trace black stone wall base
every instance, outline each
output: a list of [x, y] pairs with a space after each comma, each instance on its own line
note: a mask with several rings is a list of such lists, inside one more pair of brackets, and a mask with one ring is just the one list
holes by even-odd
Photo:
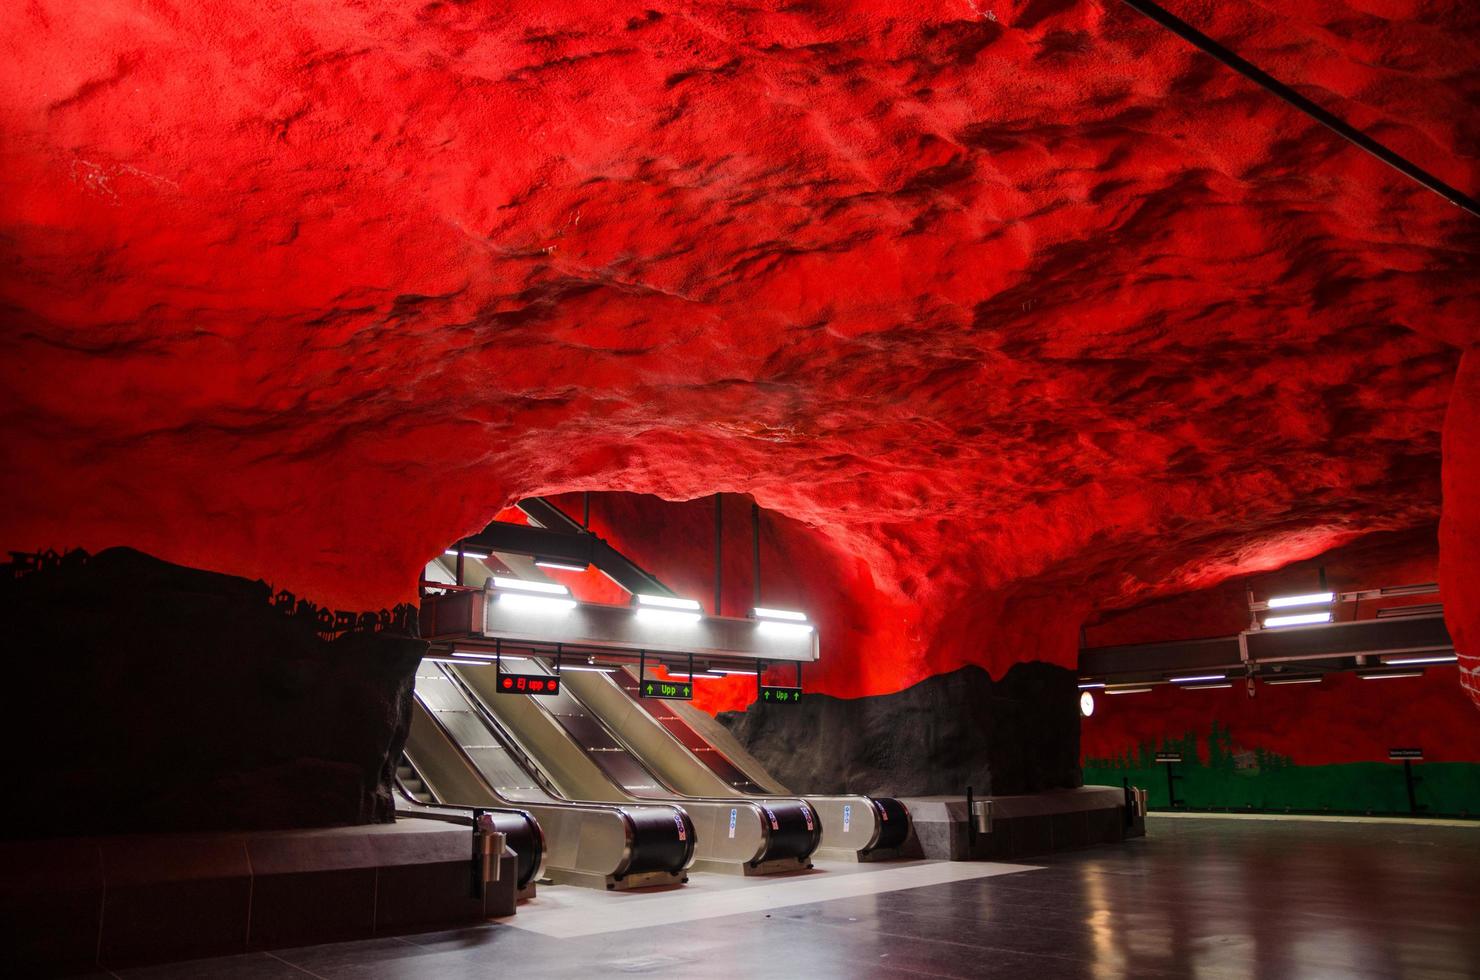
[[795, 791], [814, 793], [861, 793], [902, 797], [964, 793], [968, 786], [979, 795], [1024, 793], [1080, 786], [1078, 688], [1073, 670], [1036, 662], [1016, 664], [996, 682], [986, 671], [973, 665], [930, 678], [895, 694], [849, 699], [807, 693], [798, 705], [754, 704], [746, 711], [723, 713], [717, 717], [775, 778]]
[[482, 899], [470, 897], [471, 829], [423, 820], [390, 827], [365, 827], [296, 833], [167, 835], [0, 842], [0, 859], [7, 871], [0, 879], [0, 939], [8, 966], [22, 975], [67, 973], [418, 931], [515, 914], [518, 858], [507, 850], [500, 863], [500, 881], [489, 885]]
[[413, 674], [426, 643], [390, 630], [407, 626], [406, 617], [337, 615], [272, 591], [265, 583], [178, 566], [121, 547], [90, 557], [75, 552], [58, 561], [13, 565], [0, 582], [0, 612], [9, 678], [3, 716], [8, 734], [10, 801], [0, 812], [0, 838], [176, 831], [244, 830], [385, 822], [394, 818], [391, 779], [409, 724]]

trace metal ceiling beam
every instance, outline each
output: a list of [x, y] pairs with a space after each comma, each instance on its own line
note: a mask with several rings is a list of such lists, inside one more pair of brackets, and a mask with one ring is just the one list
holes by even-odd
[[1252, 667], [1306, 661], [1354, 660], [1358, 657], [1377, 658], [1388, 655], [1449, 652], [1454, 646], [1441, 614], [1247, 631], [1242, 634], [1207, 639], [1084, 649], [1079, 655], [1080, 676], [1097, 678], [1150, 677], [1209, 669], [1243, 669], [1240, 645], [1247, 651], [1247, 664]]
[[460, 542], [465, 551], [501, 552], [577, 564], [593, 565], [630, 593], [671, 596], [675, 594], [656, 577], [632, 561], [599, 536], [592, 533], [547, 500], [534, 497], [525, 499], [517, 505], [537, 526], [492, 521], [483, 531]]

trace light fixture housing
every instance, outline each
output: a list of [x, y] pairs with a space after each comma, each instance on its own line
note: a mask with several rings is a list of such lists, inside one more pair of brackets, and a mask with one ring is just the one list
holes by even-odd
[[1267, 617], [1263, 622], [1264, 628], [1274, 628], [1305, 625], [1331, 623], [1333, 614], [1329, 611]]
[[1214, 674], [1178, 676], [1169, 678], [1170, 682], [1176, 684], [1196, 684], [1206, 682], [1214, 682], [1227, 680], [1226, 673], [1219, 673]]
[[753, 612], [754, 618], [798, 622], [807, 622], [808, 618], [805, 613], [789, 610], [785, 610], [766, 607], [754, 607]]
[[1106, 683], [1102, 681], [1097, 682], [1093, 681], [1081, 681], [1078, 685], [1078, 689], [1083, 690], [1106, 688]]
[[499, 661], [523, 661], [529, 658], [522, 656], [513, 656], [505, 654], [496, 655], [491, 653], [455, 651], [452, 654], [454, 658], [471, 662], [482, 663], [493, 663]]
[[576, 601], [569, 598], [512, 592], [503, 592], [498, 594], [498, 601], [501, 605], [530, 612], [551, 613], [573, 610], [577, 605]]
[[634, 595], [634, 601], [637, 607], [636, 614], [639, 619], [671, 625], [698, 623], [702, 618], [702, 608], [696, 600], [679, 597], [659, 596], [639, 593]]
[[536, 558], [533, 563], [538, 567], [577, 573], [584, 573], [590, 566], [552, 559]]
[[686, 598], [673, 596], [661, 596], [638, 593], [634, 595], [634, 600], [639, 607], [683, 611], [702, 612], [702, 607], [698, 601]]
[[1103, 693], [1110, 695], [1136, 694], [1152, 692], [1153, 687], [1149, 686], [1125, 687], [1111, 687], [1107, 686]]
[[609, 674], [616, 672], [617, 668], [605, 666], [579, 665], [561, 665], [561, 672], [589, 672]]
[[1458, 658], [1456, 653], [1441, 654], [1434, 653], [1432, 654], [1398, 655], [1381, 657], [1381, 662], [1386, 665], [1413, 665], [1438, 664], [1456, 662]]
[[1415, 670], [1380, 670], [1358, 671], [1357, 675], [1363, 680], [1409, 678], [1420, 677], [1424, 675], [1424, 669]]
[[515, 592], [560, 596], [569, 596], [569, 589], [560, 583], [531, 581], [503, 576], [492, 576], [492, 582], [495, 588]]
[[1210, 683], [1194, 683], [1184, 684], [1180, 686], [1180, 690], [1196, 690], [1225, 689], [1233, 687], [1233, 682], [1224, 679], [1223, 681]]
[[1334, 601], [1336, 595], [1330, 591], [1326, 592], [1286, 596], [1270, 598], [1266, 603], [1266, 608], [1275, 609], [1323, 604], [1328, 605]]
[[[479, 560], [485, 560], [491, 557], [490, 553], [475, 551], [464, 550], [461, 553], [464, 558], [471, 558]], [[454, 548], [444, 550], [444, 555], [455, 557], [460, 553]]]
[[1275, 686], [1300, 684], [1319, 683], [1324, 679], [1321, 675], [1309, 675], [1307, 676], [1272, 677], [1260, 679], [1266, 684]]

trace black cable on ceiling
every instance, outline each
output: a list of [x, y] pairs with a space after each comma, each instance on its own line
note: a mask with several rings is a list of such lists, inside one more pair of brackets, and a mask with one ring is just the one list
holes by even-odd
[[1158, 5], [1147, 0], [1122, 0], [1129, 6], [1256, 83], [1350, 142], [1415, 181], [1473, 215], [1480, 217], [1480, 203], [1350, 125]]

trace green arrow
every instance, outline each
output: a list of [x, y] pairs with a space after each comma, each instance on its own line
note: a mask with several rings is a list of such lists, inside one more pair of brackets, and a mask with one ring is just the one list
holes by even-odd
[[683, 690], [685, 697], [691, 697], [692, 691], [691, 686], [686, 685]]

